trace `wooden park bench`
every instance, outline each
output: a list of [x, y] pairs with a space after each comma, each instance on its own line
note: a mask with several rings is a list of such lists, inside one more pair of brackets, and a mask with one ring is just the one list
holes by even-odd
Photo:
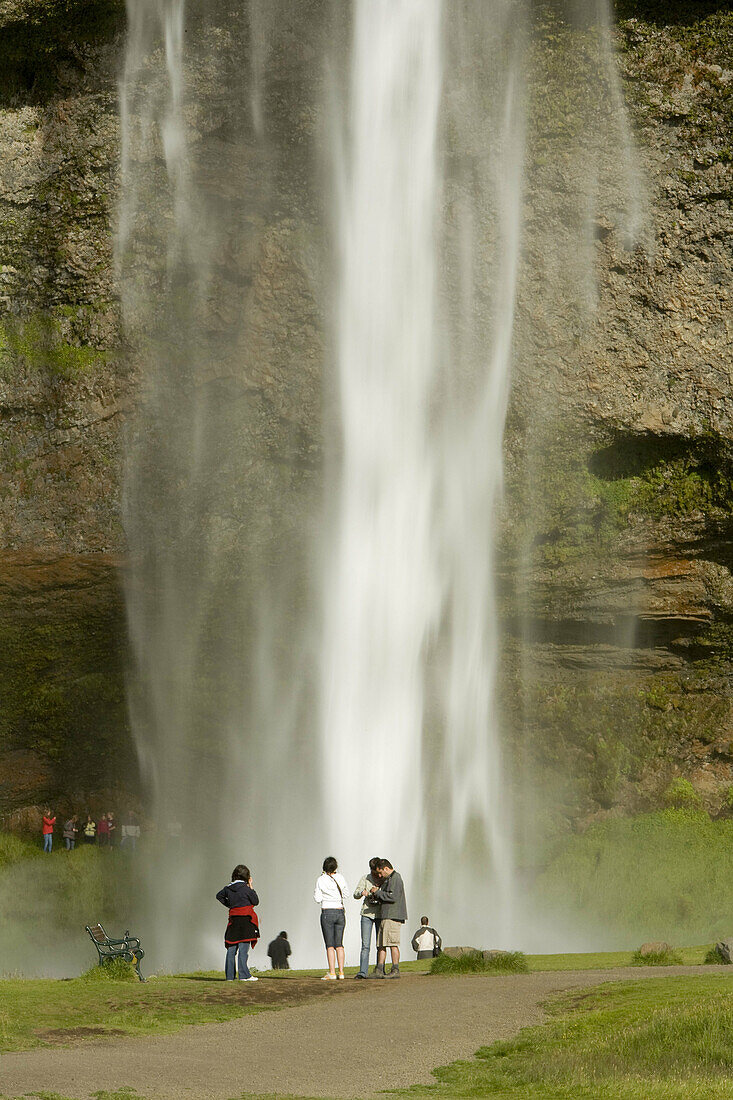
[[134, 965], [139, 980], [144, 982], [140, 969], [140, 962], [146, 952], [141, 948], [139, 939], [131, 936], [127, 930], [123, 939], [113, 939], [108, 936], [101, 924], [97, 923], [93, 926], [85, 926], [98, 952], [100, 967], [116, 958], [120, 958]]

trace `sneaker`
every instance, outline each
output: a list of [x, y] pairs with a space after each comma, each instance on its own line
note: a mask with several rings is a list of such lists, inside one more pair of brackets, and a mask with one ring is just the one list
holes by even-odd
[[259, 980], [258, 978], [252, 975], [248, 978], [239, 978], [239, 981], [248, 982], [255, 982]]
[[376, 967], [372, 973], [368, 978], [377, 979], [382, 979], [387, 978], [383, 968]]
[[330, 974], [326, 974], [319, 980], [336, 980], [336, 974], [332, 975], [329, 973]]
[[340, 980], [345, 980], [345, 976], [343, 973], [339, 973], [337, 977], [339, 981]]
[[387, 978], [399, 978], [401, 975], [398, 967], [392, 967], [389, 973], [384, 975]]
[[358, 973], [354, 975], [354, 979], [359, 979], [363, 980], [367, 978], [367, 975], [363, 974], [359, 972], [360, 973]]

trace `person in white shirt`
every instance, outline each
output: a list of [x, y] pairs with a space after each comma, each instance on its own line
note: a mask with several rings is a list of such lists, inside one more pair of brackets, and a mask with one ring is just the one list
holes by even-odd
[[[323, 861], [323, 872], [316, 881], [314, 892], [314, 900], [321, 906], [321, 928], [326, 949], [329, 971], [322, 980], [344, 979], [344, 959], [343, 936], [345, 928], [345, 899], [348, 893], [347, 883], [338, 870], [337, 860], [332, 855]], [[338, 976], [336, 972], [336, 962], [338, 962]]]
[[418, 960], [432, 958], [441, 953], [442, 947], [442, 940], [436, 930], [429, 925], [429, 919], [426, 915], [421, 918], [421, 926], [412, 938], [412, 946], [416, 953]]

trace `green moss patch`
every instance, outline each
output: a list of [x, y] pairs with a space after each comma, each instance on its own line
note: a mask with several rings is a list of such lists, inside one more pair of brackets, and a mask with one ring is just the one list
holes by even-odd
[[[508, 550], [530, 547], [533, 559], [540, 565], [561, 566], [602, 553], [606, 559], [618, 544], [619, 536], [637, 521], [674, 519], [698, 515], [728, 521], [733, 515], [733, 455], [729, 442], [711, 431], [686, 439], [624, 433], [594, 439], [577, 425], [562, 422], [551, 432], [527, 446], [542, 454], [542, 462], [532, 462], [528, 455], [509, 473], [507, 491], [512, 520], [503, 537]], [[522, 480], [521, 472], [528, 463], [534, 472], [531, 483]]]
[[0, 326], [0, 378], [7, 378], [20, 372], [41, 373], [64, 380], [72, 380], [93, 368], [104, 365], [108, 360], [108, 353], [98, 348], [71, 343], [64, 334], [68, 329], [68, 315], [35, 313], [23, 318], [7, 318]]

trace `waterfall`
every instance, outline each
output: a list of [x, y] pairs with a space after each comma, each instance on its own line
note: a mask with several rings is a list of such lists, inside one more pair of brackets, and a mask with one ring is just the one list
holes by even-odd
[[[124, 516], [130, 556], [126, 592], [132, 660], [129, 678], [130, 713], [147, 787], [146, 853], [141, 857], [147, 900], [142, 920], [158, 966], [218, 965], [223, 932], [222, 915], [214, 896], [239, 861], [249, 863], [263, 898], [263, 927], [296, 925], [311, 878], [309, 840], [294, 828], [295, 819], [309, 817], [316, 832], [319, 818], [312, 794], [314, 764], [297, 745], [305, 690], [299, 664], [307, 648], [295, 609], [304, 585], [308, 482], [298, 462], [286, 412], [299, 376], [291, 369], [280, 393], [261, 379], [270, 367], [261, 313], [273, 290], [256, 282], [257, 263], [285, 248], [276, 214], [270, 151], [261, 139], [262, 66], [258, 62], [251, 80], [231, 67], [231, 58], [256, 55], [262, 44], [253, 11], [233, 25], [227, 3], [129, 0], [129, 37], [121, 91], [123, 150], [118, 259], [132, 363], [139, 378], [139, 401], [127, 439]], [[277, 795], [288, 784], [286, 811], [280, 812]], [[272, 312], [287, 309], [286, 290]], [[180, 843], [170, 834], [182, 826]]]
[[[326, 561], [322, 707], [324, 797], [333, 843], [353, 867], [374, 851], [388, 855], [432, 912], [449, 914], [440, 893], [446, 874], [464, 883], [474, 901], [490, 892], [494, 903], [476, 920], [462, 918], [477, 937], [508, 940], [512, 881], [510, 808], [504, 787], [495, 692], [498, 646], [492, 562], [493, 529], [502, 482], [502, 436], [507, 397], [518, 259], [523, 145], [521, 47], [506, 48], [510, 30], [521, 44], [523, 28], [519, 4], [495, 3], [487, 17], [437, 0], [363, 0], [355, 5], [351, 72], [339, 150], [337, 359], [342, 445], [333, 543]], [[453, 103], [452, 132], [476, 144], [475, 123], [486, 144], [475, 153], [485, 174], [466, 182], [446, 176], [450, 155], [443, 127], [446, 100]], [[486, 112], [465, 79], [472, 60], [495, 68], [496, 101]], [[490, 253], [479, 258], [478, 202], [492, 222]], [[452, 250], [456, 267], [442, 271], [441, 253]], [[479, 335], [473, 314], [481, 307], [489, 314]], [[461, 209], [457, 219], [445, 213], [450, 199]], [[478, 35], [483, 58], [472, 58]]]
[[[165, 966], [219, 965], [222, 926], [213, 895], [237, 862], [253, 868], [265, 937], [289, 928], [297, 966], [321, 957], [310, 891], [323, 857], [333, 853], [352, 882], [374, 854], [389, 857], [405, 877], [412, 920], [422, 910], [454, 940], [485, 946], [521, 946], [514, 916], [513, 763], [505, 751], [498, 701], [501, 644], [495, 554], [502, 499], [504, 426], [514, 365], [522, 280], [530, 3], [519, 0], [354, 0], [348, 6], [252, 3], [234, 8], [225, 0], [128, 0], [129, 30], [121, 93], [122, 181], [117, 248], [124, 317], [140, 396], [126, 451], [125, 526], [131, 554], [126, 588], [133, 661], [129, 679], [130, 711], [157, 828], [146, 858], [152, 952]], [[182, 823], [184, 860], [167, 839], [168, 826]], [[322, 374], [326, 377], [325, 426], [317, 395]]]
[[[423, 660], [438, 617], [438, 564], [431, 530], [437, 474], [430, 439], [431, 399], [436, 366], [436, 207], [439, 184], [436, 147], [442, 80], [441, 34], [442, 6], [437, 0], [356, 3], [351, 81], [339, 213], [340, 263], [337, 350], [343, 452], [334, 546], [324, 586], [326, 604], [323, 658], [323, 727], [324, 795], [333, 840], [356, 866], [365, 863], [364, 842], [384, 855], [397, 849], [401, 865], [412, 860], [423, 824], [422, 742], [424, 719]], [[353, 811], [355, 791], [373, 825], [365, 838], [364, 819]]]

